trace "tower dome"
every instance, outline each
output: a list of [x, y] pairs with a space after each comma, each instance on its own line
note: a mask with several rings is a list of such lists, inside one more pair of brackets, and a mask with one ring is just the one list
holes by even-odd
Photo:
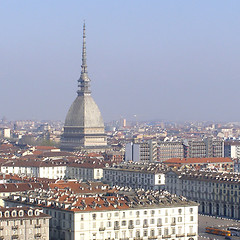
[[85, 27], [84, 23], [83, 30], [83, 41], [82, 58], [81, 73], [80, 77], [78, 81], [79, 85], [78, 84], [79, 89], [77, 92], [78, 96], [72, 104], [67, 114], [65, 121], [64, 128], [64, 132], [61, 139], [61, 148], [65, 150], [78, 150], [82, 149], [87, 150], [87, 149], [94, 150], [101, 150], [107, 145], [103, 119], [100, 111], [97, 105], [91, 95], [90, 86], [90, 78], [88, 77], [86, 59], [86, 44]]

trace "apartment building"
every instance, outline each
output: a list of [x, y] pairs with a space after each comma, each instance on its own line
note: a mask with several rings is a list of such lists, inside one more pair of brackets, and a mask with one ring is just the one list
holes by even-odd
[[148, 140], [150, 141], [146, 141], [137, 143], [127, 143], [125, 149], [125, 161], [141, 162], [145, 162], [147, 163], [152, 162], [156, 162], [157, 160], [157, 142], [152, 140]]
[[103, 167], [106, 166], [104, 162], [98, 159], [77, 159], [72, 161], [68, 161], [64, 159], [52, 160], [49, 159], [45, 160], [30, 160], [26, 161], [22, 160], [14, 160], [6, 162], [1, 165], [1, 172], [4, 174], [14, 174], [41, 178], [58, 179], [70, 178], [82, 180], [98, 180], [102, 178], [103, 174]]
[[183, 144], [184, 150], [184, 157], [187, 158], [195, 158], [214, 157], [224, 157], [224, 144], [223, 140], [219, 139], [215, 139], [211, 137], [205, 137], [207, 138], [199, 139], [188, 139], [184, 140]]
[[159, 141], [157, 147], [157, 161], [163, 162], [171, 158], [182, 158], [184, 157], [184, 153], [183, 142], [181, 141]]
[[185, 196], [187, 198], [200, 204], [199, 208], [199, 212], [205, 214], [216, 216], [220, 216], [237, 219], [240, 219], [240, 175], [236, 173], [223, 173], [210, 171], [178, 170], [171, 170], [166, 173], [166, 189], [173, 194]]
[[157, 190], [163, 189], [165, 185], [165, 174], [166, 168], [164, 165], [151, 163], [150, 164], [127, 163], [119, 165], [115, 165], [114, 167], [103, 168], [103, 180], [111, 185], [117, 185], [123, 187], [139, 188]]
[[163, 163], [170, 167], [177, 167], [184, 168], [182, 167], [191, 168], [189, 169], [193, 168], [198, 170], [202, 169], [206, 169], [206, 168], [210, 169], [214, 169], [221, 172], [223, 171], [232, 172], [234, 171], [234, 162], [232, 159], [228, 158], [221, 157], [217, 158], [184, 158], [183, 159], [177, 158], [169, 159]]
[[230, 141], [225, 141], [224, 144], [224, 156], [227, 157], [233, 158], [236, 159], [240, 159], [240, 141], [232, 141], [228, 140]]
[[24, 206], [33, 206], [37, 205], [43, 207], [43, 212], [51, 215], [50, 226], [50, 239], [67, 240], [83, 240], [87, 239], [91, 240], [108, 239], [127, 239], [131, 240], [138, 239], [166, 239], [197, 240], [198, 232], [198, 204], [183, 197], [179, 197], [172, 195], [165, 191], [157, 191], [129, 190], [122, 191], [119, 189], [112, 189], [111, 191], [101, 195], [97, 194], [92, 195], [87, 194], [83, 195], [69, 194], [60, 191], [50, 192], [42, 192], [32, 191], [25, 195], [16, 195], [8, 197], [5, 202], [8, 207], [23, 205]]
[[28, 240], [38, 239], [45, 240], [49, 240], [49, 223], [50, 215], [44, 214], [40, 208], [20, 207], [9, 207], [7, 208], [0, 208], [0, 239], [9, 240], [15, 239]]

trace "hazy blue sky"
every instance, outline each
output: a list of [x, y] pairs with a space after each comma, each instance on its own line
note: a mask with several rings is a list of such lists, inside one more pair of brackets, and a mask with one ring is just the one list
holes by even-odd
[[6, 116], [9, 120], [20, 119], [51, 119], [64, 120], [69, 107], [76, 97], [77, 83], [80, 74], [82, 39], [82, 23], [86, 19], [87, 49], [87, 59], [89, 75], [91, 79], [92, 94], [102, 113], [105, 121], [117, 119], [121, 116], [131, 119], [135, 113], [139, 119], [196, 120], [240, 121], [239, 101], [240, 79], [240, 1], [212, 0], [188, 0], [164, 1], [158, 0], [144, 1], [138, 0], [126, 1], [101, 0], [81, 1], [77, 0], [63, 1], [59, 0], [39, 1], [0, 0], [0, 116]]

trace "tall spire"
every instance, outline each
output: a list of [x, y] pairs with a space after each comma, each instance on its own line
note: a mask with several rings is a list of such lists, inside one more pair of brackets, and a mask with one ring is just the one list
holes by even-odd
[[81, 73], [79, 81], [78, 79], [79, 85], [77, 86], [81, 88], [77, 91], [79, 97], [81, 95], [89, 94], [91, 93], [90, 89], [90, 85], [89, 84], [90, 80], [88, 76], [87, 68], [86, 57], [86, 42], [85, 27], [85, 23], [84, 21], [83, 28], [83, 41], [82, 54], [82, 58]]

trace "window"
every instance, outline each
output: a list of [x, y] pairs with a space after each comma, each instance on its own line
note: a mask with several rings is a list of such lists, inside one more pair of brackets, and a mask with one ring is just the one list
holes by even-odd
[[138, 220], [140, 219], [136, 220], [136, 225], [140, 225], [140, 220]]
[[162, 224], [162, 219], [160, 218], [158, 218], [157, 221], [158, 226], [161, 226]]
[[153, 218], [150, 220], [150, 224], [154, 224], [154, 222], [155, 222]]
[[143, 233], [144, 237], [147, 237], [148, 235], [147, 229], [146, 231], [145, 229]]
[[193, 221], [194, 219], [194, 217], [192, 216], [190, 216], [190, 221]]
[[122, 221], [122, 226], [126, 226], [126, 221], [124, 221], [126, 220]]
[[169, 231], [168, 228], [164, 228], [164, 234], [165, 236], [169, 235]]
[[188, 209], [190, 210], [190, 213], [193, 213], [193, 208]]
[[147, 215], [147, 211], [144, 211], [144, 215]]
[[178, 217], [178, 222], [182, 222], [182, 217]]
[[94, 220], [96, 220], [96, 214], [92, 214], [93, 221]]

